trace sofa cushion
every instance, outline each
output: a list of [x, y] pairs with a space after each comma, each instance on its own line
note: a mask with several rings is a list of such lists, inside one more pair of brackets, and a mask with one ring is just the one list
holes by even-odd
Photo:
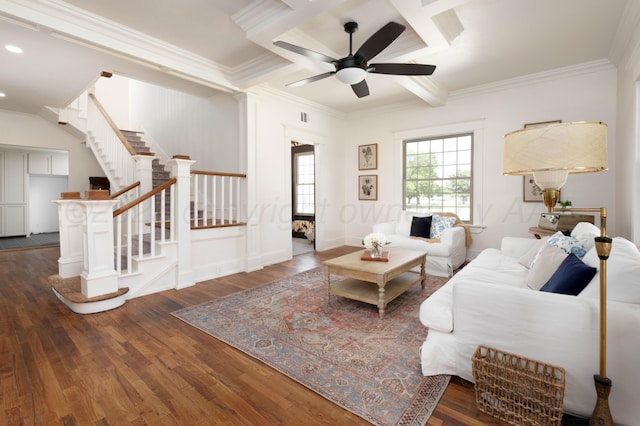
[[545, 238], [538, 241], [534, 244], [531, 247], [527, 252], [518, 259], [518, 261], [521, 265], [527, 267], [525, 268], [530, 269], [534, 259], [539, 252], [544, 246], [546, 242], [547, 238]]
[[575, 254], [581, 260], [594, 245], [594, 236], [590, 233], [583, 234], [576, 237], [570, 236], [566, 236], [561, 232], [559, 231], [548, 238], [547, 244], [559, 248], [568, 254], [571, 253]]
[[539, 291], [543, 291], [577, 296], [588, 284], [596, 273], [596, 269], [587, 265], [575, 255], [571, 252], [563, 261], [551, 277]]
[[456, 217], [450, 216], [441, 216], [433, 213], [430, 234], [430, 238], [440, 238], [442, 233], [446, 229], [451, 228], [455, 225]]
[[390, 222], [378, 223], [373, 225], [373, 227], [372, 232], [376, 233], [380, 233], [385, 235], [388, 236], [396, 233], [396, 224], [395, 220]]
[[552, 276], [568, 255], [564, 251], [556, 247], [546, 244], [544, 244], [532, 262], [529, 272], [525, 280], [525, 284], [530, 288], [534, 290], [539, 290]]
[[449, 245], [441, 242], [429, 242], [416, 238], [411, 238], [407, 236], [396, 234], [387, 236], [387, 240], [390, 242], [389, 247], [401, 247], [409, 249], [419, 250], [425, 252], [429, 255], [433, 256], [446, 257], [450, 256], [453, 248]]
[[410, 236], [417, 237], [426, 238], [430, 238], [430, 233], [432, 220], [432, 216], [419, 217], [413, 216], [412, 223], [410, 232]]
[[[612, 243], [610, 255], [607, 261], [607, 300], [610, 300], [629, 303], [640, 304], [640, 253], [637, 248], [632, 242], [621, 237], [614, 237]], [[578, 296], [582, 297], [599, 298], [599, 271], [594, 277], [589, 284]]]

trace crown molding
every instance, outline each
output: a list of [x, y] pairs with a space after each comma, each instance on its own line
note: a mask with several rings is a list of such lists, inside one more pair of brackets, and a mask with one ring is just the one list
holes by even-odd
[[284, 103], [292, 104], [292, 103], [307, 107], [326, 114], [337, 119], [345, 120], [348, 114], [333, 108], [328, 107], [325, 105], [308, 100], [297, 96], [291, 95], [266, 84], [253, 87], [250, 91], [256, 93], [280, 100]]
[[449, 95], [448, 100], [456, 100], [465, 98], [471, 96], [476, 96], [493, 92], [527, 86], [538, 83], [572, 77], [587, 74], [605, 71], [614, 70], [615, 66], [607, 59], [602, 59], [585, 63], [559, 68], [552, 70], [527, 75], [468, 88], [452, 91]]

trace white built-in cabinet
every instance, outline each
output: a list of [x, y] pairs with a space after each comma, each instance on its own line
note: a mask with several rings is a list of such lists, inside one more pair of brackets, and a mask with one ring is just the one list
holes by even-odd
[[0, 236], [14, 236], [27, 234], [28, 202], [27, 169], [28, 154], [24, 152], [8, 151], [0, 151]]
[[0, 146], [0, 237], [20, 236], [29, 235], [30, 231], [29, 221], [30, 199], [29, 174], [36, 175], [47, 175], [68, 176], [69, 170], [68, 152], [52, 150], [17, 150]]
[[69, 175], [68, 155], [66, 152], [60, 153], [55, 153], [40, 151], [29, 152], [29, 173], [32, 174], [61, 175]]

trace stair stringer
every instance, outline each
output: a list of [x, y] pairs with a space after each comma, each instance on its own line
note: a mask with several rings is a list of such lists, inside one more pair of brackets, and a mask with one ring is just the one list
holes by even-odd
[[132, 269], [137, 272], [120, 276], [118, 280], [118, 288], [130, 288], [125, 298], [130, 299], [172, 289], [178, 289], [177, 270], [177, 242], [156, 243], [158, 255], [151, 257], [149, 256], [141, 258], [137, 257], [132, 257]]
[[116, 175], [116, 170], [105, 154], [105, 149], [104, 144], [91, 130], [87, 130], [86, 135], [86, 145], [93, 153], [95, 158], [111, 184], [112, 191], [117, 191], [124, 187], [121, 176]]

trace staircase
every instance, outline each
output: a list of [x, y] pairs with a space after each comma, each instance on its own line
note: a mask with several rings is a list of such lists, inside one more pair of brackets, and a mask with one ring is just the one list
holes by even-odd
[[[204, 280], [247, 270], [245, 214], [243, 208], [246, 175], [191, 170], [192, 161], [188, 157], [178, 156], [165, 161], [156, 157], [141, 132], [118, 129], [92, 94], [88, 96], [87, 143], [111, 184], [113, 199], [59, 200], [61, 246], [58, 273], [49, 278], [56, 296], [73, 311], [79, 313], [95, 313], [120, 306], [129, 299], [170, 289], [180, 289]], [[165, 168], [165, 164], [171, 164], [171, 172]], [[113, 216], [113, 225], [108, 223]]]

